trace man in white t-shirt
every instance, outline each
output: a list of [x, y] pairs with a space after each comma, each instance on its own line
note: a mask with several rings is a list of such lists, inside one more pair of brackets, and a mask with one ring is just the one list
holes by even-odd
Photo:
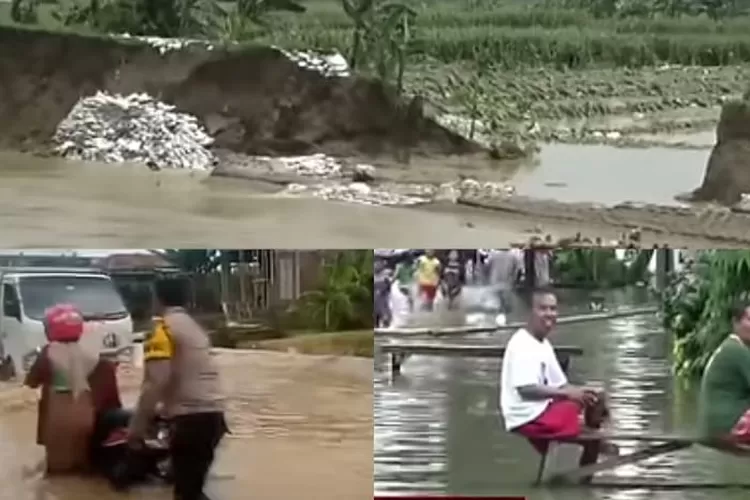
[[551, 289], [540, 289], [533, 292], [531, 316], [526, 327], [515, 332], [507, 344], [502, 366], [500, 403], [506, 429], [526, 437], [541, 454], [545, 452], [550, 439], [573, 439], [581, 433], [580, 413], [585, 410], [588, 427], [599, 428], [608, 414], [603, 392], [596, 389], [570, 385], [553, 348], [547, 337], [555, 327], [557, 318], [557, 298]]

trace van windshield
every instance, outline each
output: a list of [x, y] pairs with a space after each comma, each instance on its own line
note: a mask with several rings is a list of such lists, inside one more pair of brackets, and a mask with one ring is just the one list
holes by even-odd
[[86, 319], [122, 319], [128, 316], [128, 312], [121, 297], [110, 279], [96, 276], [27, 276], [19, 279], [20, 298], [25, 315], [36, 320], [42, 320], [46, 309], [60, 303], [67, 303], [78, 307]]

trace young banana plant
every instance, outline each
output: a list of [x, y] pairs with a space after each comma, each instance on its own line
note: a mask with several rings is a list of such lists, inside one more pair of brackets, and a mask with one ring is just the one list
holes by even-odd
[[403, 80], [409, 43], [412, 37], [413, 26], [418, 13], [413, 9], [403, 4], [396, 2], [390, 2], [379, 5], [378, 11], [380, 22], [380, 40], [381, 46], [379, 66], [383, 68], [381, 76], [385, 81], [392, 76], [394, 61], [396, 73], [395, 77], [397, 92], [400, 96], [403, 90]]
[[354, 25], [354, 29], [349, 64], [351, 69], [355, 70], [360, 60], [363, 39], [368, 31], [368, 22], [372, 16], [375, 5], [375, 0], [342, 0], [342, 6], [346, 14], [352, 21]]

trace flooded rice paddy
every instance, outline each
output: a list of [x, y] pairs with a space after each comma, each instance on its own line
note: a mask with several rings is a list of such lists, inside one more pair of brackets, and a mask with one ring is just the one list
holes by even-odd
[[[746, 498], [747, 490], [731, 489], [693, 489], [669, 491], [659, 488], [599, 489], [595, 487], [531, 488], [538, 464], [538, 456], [523, 439], [509, 434], [502, 430], [498, 407], [498, 383], [500, 360], [413, 356], [404, 364], [402, 375], [390, 381], [384, 356], [377, 356], [374, 402], [375, 424], [374, 456], [376, 492], [445, 492], [470, 495], [509, 494], [525, 495], [530, 499], [570, 500], [584, 498], [600, 500], [677, 499], [709, 499], [717, 495], [730, 500]], [[614, 428], [625, 431], [670, 432], [693, 434], [696, 416], [695, 391], [675, 381], [670, 372], [670, 343], [656, 317], [642, 316], [563, 326], [553, 335], [557, 343], [584, 347], [585, 354], [573, 361], [571, 377], [574, 381], [600, 381], [612, 399]], [[750, 484], [747, 472], [750, 462], [697, 447], [624, 467], [596, 477], [607, 482], [635, 481], [665, 485], [670, 482]], [[583, 292], [561, 293], [561, 315], [586, 311], [588, 302]], [[608, 294], [607, 305], [642, 305], [647, 299], [645, 290]], [[418, 316], [417, 325], [462, 323], [463, 315], [431, 314]], [[490, 334], [471, 337], [477, 342], [501, 343], [505, 339]], [[525, 312], [520, 306], [509, 320], [523, 320]]]
[[675, 195], [693, 190], [701, 184], [710, 150], [697, 150], [660, 148], [642, 149], [592, 145], [587, 146], [555, 144], [545, 146], [539, 155], [538, 166], [520, 170], [512, 181], [519, 194], [535, 198], [552, 199], [569, 203], [590, 202], [610, 205], [626, 201], [676, 206]]

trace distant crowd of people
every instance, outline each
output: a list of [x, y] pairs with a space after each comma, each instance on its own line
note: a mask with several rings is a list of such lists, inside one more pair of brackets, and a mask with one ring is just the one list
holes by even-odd
[[405, 298], [410, 313], [416, 308], [426, 311], [432, 311], [439, 296], [449, 309], [457, 308], [464, 285], [489, 286], [497, 296], [501, 311], [508, 312], [511, 307], [510, 294], [533, 273], [532, 286], [547, 286], [550, 282], [550, 268], [551, 252], [543, 249], [527, 251], [517, 247], [508, 249], [446, 250], [407, 250], [378, 255], [375, 260], [374, 281], [374, 304], [375, 324], [379, 327], [389, 327], [393, 318], [392, 298], [395, 293]]

